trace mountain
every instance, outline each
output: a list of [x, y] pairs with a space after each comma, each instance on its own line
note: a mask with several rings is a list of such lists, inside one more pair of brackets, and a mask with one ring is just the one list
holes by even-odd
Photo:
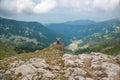
[[[55, 23], [51, 24], [48, 24], [46, 25], [48, 28], [60, 33], [70, 38], [71, 39], [78, 39], [78, 36], [80, 34], [81, 34], [79, 30], [83, 30], [84, 29], [84, 30], [88, 28], [85, 27], [85, 29], [84, 26], [92, 24], [93, 24], [97, 23], [95, 21], [87, 20], [78, 20], [74, 21], [70, 21], [62, 23], [57, 23], [53, 24]], [[85, 35], [83, 34], [79, 36], [80, 38], [80, 36], [83, 37], [82, 35]]]
[[54, 44], [42, 50], [39, 50], [35, 52], [27, 54], [21, 54], [8, 58], [1, 60], [0, 61], [0, 80], [120, 80], [120, 75], [119, 77], [120, 69], [120, 55], [113, 56], [104, 54], [102, 53], [97, 53], [93, 52], [89, 54], [82, 54], [76, 55], [68, 54], [63, 50], [64, 46], [61, 44]]
[[75, 23], [74, 25], [63, 23], [56, 24], [52, 24], [48, 25], [48, 29], [49, 28], [69, 37], [69, 38], [73, 40], [72, 45], [71, 43], [69, 47], [70, 49], [75, 48], [72, 50], [77, 49], [78, 49], [75, 54], [83, 53], [88, 52], [86, 53], [91, 52], [101, 52], [105, 53], [107, 52], [109, 54], [119, 54], [120, 52], [119, 48], [120, 46], [119, 47], [120, 41], [120, 20], [116, 19], [113, 19], [109, 20], [100, 22], [96, 22], [92, 24], [76, 25]]
[[72, 21], [64, 22], [64, 24], [77, 25], [84, 25], [93, 24], [97, 22], [90, 20], [75, 20], [77, 21]]
[[46, 47], [52, 43], [57, 37], [61, 37], [62, 41], [66, 43], [70, 41], [68, 41], [60, 34], [57, 33], [47, 28], [43, 25], [37, 22], [31, 22], [19, 21], [13, 20], [2, 18], [0, 18], [0, 41], [10, 44], [10, 45], [14, 46], [14, 48], [18, 53], [25, 52], [36, 51], [34, 50], [43, 49], [45, 47]]
[[54, 24], [50, 24], [47, 26], [48, 28], [60, 33], [71, 38], [72, 39], [81, 39], [85, 37], [93, 34], [97, 32], [100, 32], [104, 30], [104, 31], [108, 29], [111, 31], [114, 27], [116, 27], [120, 25], [120, 21], [116, 19], [112, 19], [114, 20], [110, 20], [101, 22], [97, 22], [93, 24], [79, 25], [74, 24], [74, 25], [64, 23]]
[[[118, 20], [111, 20], [102, 22], [98, 22], [93, 24], [82, 25], [78, 25], [64, 24], [64, 26], [59, 27], [57, 26], [58, 29], [54, 28], [62, 34], [63, 34], [64, 31], [64, 35], [69, 37], [70, 39], [74, 39], [76, 38], [69, 47], [75, 48], [76, 49], [74, 52], [69, 50], [65, 47], [63, 43], [67, 43], [65, 41], [62, 43], [59, 39], [55, 42], [53, 43], [54, 40], [59, 34], [55, 32], [50, 30], [39, 23], [33, 22], [27, 22], [11, 20], [4, 19], [2, 18], [0, 22], [0, 38], [2, 46], [2, 48], [0, 44], [0, 50], [13, 50], [14, 47], [16, 51], [25, 50], [31, 50], [37, 47], [37, 49], [41, 49], [41, 47], [44, 47], [52, 43], [50, 46], [45, 48], [41, 50], [38, 50], [34, 52], [20, 54], [16, 54], [13, 56], [4, 59], [0, 57], [1, 58], [0, 63], [0, 80], [82, 80], [120, 80], [120, 49], [119, 51], [120, 43], [120, 21]], [[59, 35], [63, 38], [64, 36]], [[73, 55], [73, 54], [77, 54], [78, 55]], [[81, 53], [86, 53], [84, 54]]]

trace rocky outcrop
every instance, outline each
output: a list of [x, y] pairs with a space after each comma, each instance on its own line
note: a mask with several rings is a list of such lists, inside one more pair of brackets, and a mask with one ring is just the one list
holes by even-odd
[[[46, 78], [50, 79], [55, 77], [55, 76], [52, 72], [47, 69], [49, 66], [50, 65], [46, 63], [44, 59], [37, 58], [33, 58], [29, 60], [25, 62], [26, 61], [20, 61], [22, 60], [16, 61], [15, 61], [9, 64], [9, 68], [6, 72], [5, 70], [4, 78], [8, 76], [9, 74], [10, 77], [9, 78], [20, 80], [34, 80], [39, 79], [44, 80]], [[11, 75], [12, 73], [12, 77]]]
[[10, 62], [7, 69], [0, 69], [0, 80], [11, 80], [9, 79], [16, 80], [120, 80], [120, 65], [115, 61], [117, 60], [118, 62], [118, 58], [117, 56], [113, 57], [114, 56], [107, 55], [100, 53], [92, 53], [90, 54], [81, 54], [77, 55], [65, 54], [59, 59], [61, 59], [61, 63], [60, 60], [58, 62], [54, 62], [59, 58], [56, 58], [56, 60], [52, 61], [49, 63], [45, 59], [37, 57], [35, 57], [25, 61], [21, 60], [16, 60], [12, 62]]
[[116, 62], [112, 56], [103, 54], [101, 53], [93, 53], [89, 54], [85, 54], [75, 55], [65, 54], [62, 59], [63, 59], [66, 69], [66, 72], [65, 76], [68, 77], [69, 80], [120, 80], [120, 65], [116, 63]]

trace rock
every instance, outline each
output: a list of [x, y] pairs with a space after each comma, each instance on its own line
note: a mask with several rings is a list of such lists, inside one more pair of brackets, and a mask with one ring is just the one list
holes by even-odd
[[29, 80], [27, 77], [23, 77], [21, 80]]
[[29, 63], [33, 63], [38, 62], [45, 63], [45, 60], [44, 59], [36, 58], [32, 58], [28, 61], [27, 62]]
[[[120, 80], [120, 64], [116, 62], [116, 58], [117, 59], [119, 58], [115, 56], [112, 56], [100, 53], [94, 53], [96, 52], [89, 54], [70, 55], [72, 54], [64, 54], [62, 58], [54, 61], [49, 62], [49, 63], [50, 64], [46, 63], [45, 59], [37, 58], [32, 58], [26, 61], [26, 62], [21, 60], [17, 60], [13, 62], [8, 65], [8, 69], [4, 70], [1, 66], [0, 75], [0, 80], [7, 80], [5, 79], [10, 78], [14, 80], [16, 79], [19, 80], [61, 80], [61, 78], [71, 80]], [[56, 50], [53, 52], [57, 53]], [[60, 62], [60, 63], [56, 61], [59, 60]], [[48, 53], [47, 51], [46, 55]], [[6, 60], [8, 60], [7, 58]], [[64, 61], [61, 61], [62, 60]]]
[[107, 74], [103, 71], [102, 71], [96, 70], [98, 71], [93, 71], [93, 75], [97, 76], [96, 77], [96, 79], [100, 79], [104, 77], [107, 77]]
[[48, 71], [42, 75], [44, 76], [42, 77], [49, 78], [54, 78], [55, 77], [53, 73], [52, 75], [52, 72]]
[[10, 74], [11, 72], [12, 71], [8, 70], [4, 73], [6, 74]]
[[45, 73], [47, 70], [40, 68], [39, 69], [38, 67], [37, 72], [41, 73]]
[[4, 73], [6, 71], [4, 70], [0, 70], [0, 73]]
[[36, 73], [32, 74], [29, 74], [25, 76], [23, 77], [25, 77], [29, 80], [36, 80], [37, 78]]
[[72, 76], [71, 76], [67, 79], [70, 80], [74, 80], [76, 79]]
[[78, 67], [76, 66], [81, 67], [83, 65], [83, 61], [79, 59], [79, 57], [75, 55], [67, 54], [63, 55], [63, 58], [62, 58], [64, 61], [65, 66], [71, 66]]
[[83, 77], [81, 76], [77, 76], [76, 75], [75, 80], [87, 80]]
[[114, 79], [106, 77], [105, 77], [100, 80], [114, 80]]
[[36, 72], [36, 69], [31, 65], [24, 65], [26, 64], [20, 66], [16, 68], [15, 69], [15, 73], [17, 76], [20, 72], [23, 76], [29, 75], [27, 74], [32, 74]]
[[107, 61], [108, 62], [112, 62], [113, 61], [112, 56], [100, 53], [97, 53], [94, 52], [90, 53], [92, 56], [92, 61], [94, 62], [95, 61], [102, 62]]
[[24, 64], [24, 61], [20, 60], [16, 61], [15, 61], [11, 63], [10, 63], [9, 67], [13, 68], [16, 67], [20, 66], [20, 65]]
[[70, 58], [74, 56], [70, 54], [64, 54], [62, 58], [62, 60], [65, 60]]
[[80, 54], [78, 55], [81, 60], [86, 60], [87, 59], [91, 60], [92, 59], [91, 55], [87, 54]]
[[64, 75], [67, 77], [71, 76], [82, 75], [80, 76], [86, 75], [87, 72], [83, 70], [80, 68], [76, 68], [78, 67], [74, 68], [68, 68], [66, 72], [68, 72]]
[[104, 64], [103, 62], [101, 66], [103, 66], [101, 67], [105, 69], [105, 73], [107, 74], [108, 78], [114, 79], [115, 80], [119, 80], [120, 78], [120, 66], [118, 65], [117, 64], [104, 62]]
[[46, 68], [50, 65], [46, 64], [46, 63], [44, 59], [37, 58], [33, 58], [31, 59], [26, 63], [30, 64], [36, 68]]
[[115, 58], [113, 58], [119, 65], [120, 63], [120, 54], [119, 54], [113, 57]]
[[95, 80], [91, 78], [90, 78], [86, 78], [86, 80]]
[[[107, 55], [105, 54], [92, 52], [91, 54], [81, 54], [77, 55], [65, 54], [62, 59], [64, 62], [66, 68], [63, 69], [67, 69], [65, 73], [65, 77], [67, 77], [71, 80], [76, 80], [77, 77], [77, 80], [97, 80], [95, 79], [100, 80], [120, 80], [120, 65], [116, 63], [113, 56]], [[84, 77], [85, 76], [87, 77]], [[91, 78], [88, 78], [89, 77]]]
[[56, 66], [49, 66], [49, 69], [52, 70], [60, 71], [61, 70], [60, 66], [54, 65]]
[[47, 68], [49, 65], [45, 63], [39, 62], [34, 62], [36, 63], [32, 63], [32, 67], [33, 66], [36, 68]]

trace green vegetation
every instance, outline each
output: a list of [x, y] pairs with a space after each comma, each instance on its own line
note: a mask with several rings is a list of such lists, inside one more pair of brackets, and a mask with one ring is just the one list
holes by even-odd
[[[0, 68], [2, 68], [7, 69], [8, 67], [6, 66], [8, 66], [10, 62], [15, 62], [13, 61], [19, 60], [26, 61], [32, 58], [38, 58], [45, 59], [46, 62], [51, 65], [59, 65], [60, 63], [62, 69], [64, 66], [63, 67], [64, 64], [62, 58], [62, 57], [64, 53], [64, 49], [63, 51], [64, 45], [60, 44], [58, 45], [53, 45], [49, 47], [42, 50], [35, 51], [35, 52], [27, 54], [29, 53], [27, 53], [21, 54], [7, 58], [2, 61], [2, 63], [0, 60]], [[62, 74], [59, 76], [57, 77], [60, 77], [61, 80], [68, 80], [66, 79], [65, 78]], [[19, 75], [20, 77], [20, 74]]]
[[0, 39], [1, 41], [6, 43], [12, 46], [13, 46], [17, 53], [18, 51], [19, 55], [20, 53], [33, 52], [37, 50], [43, 49], [43, 48], [47, 47], [56, 40], [56, 37], [61, 37], [62, 41], [67, 45], [69, 42], [69, 40], [62, 35], [51, 30], [47, 28], [43, 25], [37, 22], [30, 22], [20, 21], [12, 20], [8, 19], [0, 18]]
[[83, 49], [78, 49], [77, 52], [76, 50], [74, 54], [79, 55], [77, 54], [87, 53], [96, 52], [100, 52], [111, 55], [115, 55], [120, 54], [120, 45], [119, 44], [108, 46], [101, 44], [91, 47]]
[[101, 50], [101, 52], [106, 53], [112, 55], [120, 54], [120, 45], [118, 44], [119, 45], [115, 45], [112, 47], [107, 49], [107, 48], [103, 50]]
[[0, 41], [0, 60], [5, 58], [8, 57], [12, 56], [16, 54], [17, 54], [12, 47], [7, 44], [4, 43]]

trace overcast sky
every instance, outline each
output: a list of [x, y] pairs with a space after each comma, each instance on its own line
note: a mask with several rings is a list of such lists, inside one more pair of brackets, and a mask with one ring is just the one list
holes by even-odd
[[88, 19], [91, 20], [100, 21], [115, 18], [120, 18], [120, 0], [0, 0], [0, 16], [3, 17], [12, 19], [28, 21], [37, 21], [43, 23], [52, 23], [61, 22], [77, 20], [84, 20]]

